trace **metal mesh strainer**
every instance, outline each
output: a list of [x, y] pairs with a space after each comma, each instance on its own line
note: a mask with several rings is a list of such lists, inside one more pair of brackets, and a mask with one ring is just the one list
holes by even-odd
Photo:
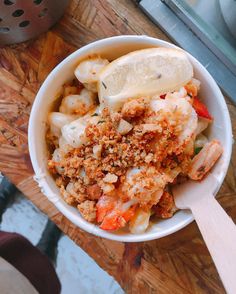
[[70, 0], [0, 0], [0, 45], [16, 43], [28, 40], [49, 29], [62, 15], [69, 1]]

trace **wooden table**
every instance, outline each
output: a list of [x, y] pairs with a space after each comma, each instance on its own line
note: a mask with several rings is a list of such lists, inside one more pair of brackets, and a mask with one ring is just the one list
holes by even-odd
[[[86, 251], [99, 265], [116, 279], [127, 293], [225, 293], [223, 287], [204, 242], [195, 223], [170, 236], [154, 241], [132, 244], [119, 243], [96, 237], [78, 229], [59, 212], [41, 193], [32, 178], [33, 174], [27, 146], [27, 129], [30, 109], [40, 85], [53, 67], [69, 54], [78, 48], [92, 41], [109, 36], [124, 34], [145, 34], [162, 39], [169, 40], [139, 9], [131, 0], [73, 0], [68, 8], [62, 20], [49, 32], [40, 36], [36, 39], [18, 45], [14, 45], [0, 49], [0, 169], [33, 203], [56, 223], [60, 229]], [[227, 176], [218, 195], [221, 204], [232, 218], [236, 221], [236, 193], [235, 170], [236, 159], [234, 146], [233, 155]], [[227, 100], [233, 125], [234, 135], [236, 132], [236, 107]]]

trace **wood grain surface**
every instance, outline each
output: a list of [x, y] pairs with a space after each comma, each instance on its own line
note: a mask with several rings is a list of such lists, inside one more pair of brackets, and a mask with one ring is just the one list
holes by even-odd
[[[132, 244], [115, 242], [96, 237], [78, 229], [61, 214], [41, 193], [32, 178], [33, 172], [28, 152], [27, 139], [27, 129], [31, 106], [35, 96], [41, 84], [50, 71], [65, 57], [78, 48], [92, 41], [109, 36], [124, 34], [145, 34], [165, 40], [169, 40], [139, 9], [131, 0], [72, 0], [64, 16], [59, 23], [48, 32], [33, 40], [20, 44], [0, 48], [0, 169], [36, 206], [50, 217], [60, 228], [66, 234], [87, 252], [99, 265], [116, 279], [127, 293], [225, 293], [221, 282], [203, 240], [195, 223], [170, 236], [154, 241]], [[236, 159], [234, 146], [232, 158], [226, 179], [218, 195], [219, 202], [231, 217], [236, 221], [236, 193], [235, 170]], [[231, 116], [234, 135], [236, 132], [236, 107], [227, 100]]]

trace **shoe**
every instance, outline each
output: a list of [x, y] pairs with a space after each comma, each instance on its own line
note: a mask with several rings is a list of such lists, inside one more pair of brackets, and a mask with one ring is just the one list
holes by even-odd
[[18, 191], [18, 190], [15, 185], [14, 185], [5, 177], [4, 176], [0, 184], [0, 221], [1, 223], [2, 216], [6, 209], [8, 205], [12, 202], [13, 202], [15, 195]]
[[37, 245], [36, 246], [39, 250], [49, 257], [52, 262], [55, 263], [57, 252], [57, 244], [62, 232], [61, 231], [52, 221], [48, 219], [47, 223], [40, 239]]

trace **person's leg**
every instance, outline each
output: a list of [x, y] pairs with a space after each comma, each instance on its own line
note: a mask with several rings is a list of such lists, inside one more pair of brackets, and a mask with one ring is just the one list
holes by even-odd
[[[49, 257], [52, 262], [55, 262], [56, 258], [56, 254], [57, 244], [60, 237], [61, 233], [60, 229], [52, 222], [48, 219], [46, 226], [38, 243], [36, 246], [40, 251]], [[6, 177], [3, 177], [1, 182], [0, 185], [0, 221], [1, 223], [3, 213], [4, 213], [8, 205], [14, 200], [15, 194], [19, 191], [16, 186], [9, 181]]]
[[[53, 266], [47, 256], [51, 259], [56, 258], [54, 253], [60, 234], [60, 230], [54, 225], [49, 220], [38, 245], [42, 253], [25, 238], [17, 233], [0, 232], [0, 256], [10, 263], [24, 275], [25, 275], [39, 293], [60, 293], [60, 283]], [[0, 221], [1, 223], [2, 216], [7, 207], [14, 199], [15, 194], [18, 190], [15, 185], [9, 182], [4, 176], [0, 184]]]
[[0, 232], [0, 256], [3, 258], [21, 272], [29, 280], [39, 293], [48, 294], [56, 294], [60, 293], [61, 286], [59, 280], [57, 276], [54, 268], [49, 259], [30, 243], [27, 239], [20, 235], [15, 233]]

